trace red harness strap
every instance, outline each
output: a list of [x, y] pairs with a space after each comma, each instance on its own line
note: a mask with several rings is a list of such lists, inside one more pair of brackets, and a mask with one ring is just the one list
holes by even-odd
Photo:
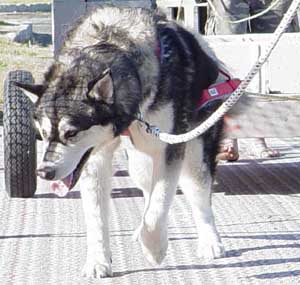
[[124, 131], [120, 134], [123, 136], [130, 136], [130, 132], [128, 128], [127, 130]]
[[212, 101], [219, 99], [226, 99], [231, 93], [235, 91], [241, 82], [239, 79], [229, 79], [224, 82], [211, 85], [208, 89], [203, 90], [198, 102], [197, 103], [197, 107], [198, 109], [202, 108]]
[[[226, 99], [229, 95], [235, 91], [241, 82], [241, 80], [237, 79], [231, 79], [230, 76], [220, 69], [219, 72], [228, 78], [225, 82], [213, 84], [207, 89], [203, 90], [198, 102], [197, 103], [197, 107], [198, 109], [202, 108], [206, 106], [211, 102], [215, 100], [221, 100]], [[127, 128], [121, 135], [126, 136], [130, 136], [130, 132]]]

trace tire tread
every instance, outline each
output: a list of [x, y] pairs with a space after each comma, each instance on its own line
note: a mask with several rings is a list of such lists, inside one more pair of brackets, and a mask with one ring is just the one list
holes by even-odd
[[5, 189], [10, 197], [17, 197], [21, 198], [30, 197], [34, 195], [36, 188], [36, 134], [32, 124], [32, 103], [30, 100], [21, 89], [14, 85], [14, 81], [30, 83], [33, 83], [33, 78], [30, 72], [21, 70], [9, 72], [4, 84], [3, 126], [4, 130], [3, 141], [4, 145], [5, 185]]

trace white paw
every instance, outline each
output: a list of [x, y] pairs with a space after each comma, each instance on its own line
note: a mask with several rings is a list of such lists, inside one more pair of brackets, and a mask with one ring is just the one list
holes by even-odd
[[201, 242], [203, 241], [199, 242], [198, 247], [197, 254], [199, 258], [208, 259], [214, 259], [218, 258], [225, 257], [225, 250], [223, 244], [222, 245], [221, 241], [217, 241], [213, 242], [214, 241], [206, 242]]
[[82, 271], [82, 276], [90, 278], [96, 278], [98, 279], [106, 277], [110, 277], [114, 274], [112, 272], [111, 263], [109, 262], [103, 262], [93, 259], [88, 259], [86, 262]]
[[149, 231], [148, 232], [144, 225], [143, 227], [139, 227], [136, 231], [134, 235], [137, 238], [140, 243], [143, 253], [148, 261], [153, 265], [157, 265], [161, 263], [166, 255], [168, 244], [167, 232], [166, 231], [160, 232], [159, 230]]
[[141, 229], [142, 231], [143, 224], [140, 224], [136, 230], [134, 232], [132, 236], [132, 241], [139, 241], [140, 237]]

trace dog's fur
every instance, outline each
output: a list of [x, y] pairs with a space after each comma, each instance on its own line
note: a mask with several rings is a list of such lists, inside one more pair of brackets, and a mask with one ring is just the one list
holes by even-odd
[[[110, 7], [104, 7], [96, 10], [81, 19], [69, 33], [58, 57], [45, 75], [45, 81], [39, 85], [17, 84], [38, 97], [35, 105], [34, 118], [45, 143], [45, 153], [37, 174], [48, 180], [59, 180], [69, 175], [81, 161], [80, 166], [84, 165], [80, 178], [81, 193], [87, 228], [87, 239], [88, 247], [87, 260], [83, 271], [84, 275], [100, 277], [112, 275], [108, 227], [108, 211], [111, 188], [112, 164], [113, 153], [119, 144], [121, 132], [129, 128], [134, 148], [128, 151], [130, 175], [144, 192], [145, 208], [141, 224], [135, 234], [147, 259], [153, 263], [160, 263], [166, 255], [168, 245], [167, 230], [167, 221], [168, 211], [179, 183], [191, 205], [199, 237], [198, 246], [198, 256], [208, 258], [217, 258], [224, 255], [224, 250], [215, 226], [211, 205], [211, 187], [216, 165], [216, 156], [222, 131], [222, 121], [217, 124], [200, 137], [186, 143], [167, 145], [146, 132], [144, 127], [137, 119], [139, 111], [147, 122], [160, 127], [161, 131], [176, 134], [184, 133], [196, 126], [213, 112], [213, 106], [199, 111], [195, 108], [200, 92], [218, 79], [218, 63], [213, 57], [204, 41], [174, 22], [169, 22], [162, 15], [143, 9], [121, 9]], [[81, 172], [77, 171], [76, 180]]]

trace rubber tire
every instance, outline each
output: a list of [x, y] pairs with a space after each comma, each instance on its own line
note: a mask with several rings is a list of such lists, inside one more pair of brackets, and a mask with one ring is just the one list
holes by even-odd
[[10, 197], [27, 198], [33, 196], [36, 190], [37, 181], [36, 174], [36, 133], [32, 123], [32, 110], [33, 104], [20, 88], [16, 87], [13, 82], [16, 81], [20, 82], [33, 83], [33, 78], [30, 72], [21, 70], [9, 72], [9, 73], [4, 83], [4, 90], [3, 123], [4, 133], [3, 137], [4, 151], [4, 161], [5, 187], [6, 191]]

